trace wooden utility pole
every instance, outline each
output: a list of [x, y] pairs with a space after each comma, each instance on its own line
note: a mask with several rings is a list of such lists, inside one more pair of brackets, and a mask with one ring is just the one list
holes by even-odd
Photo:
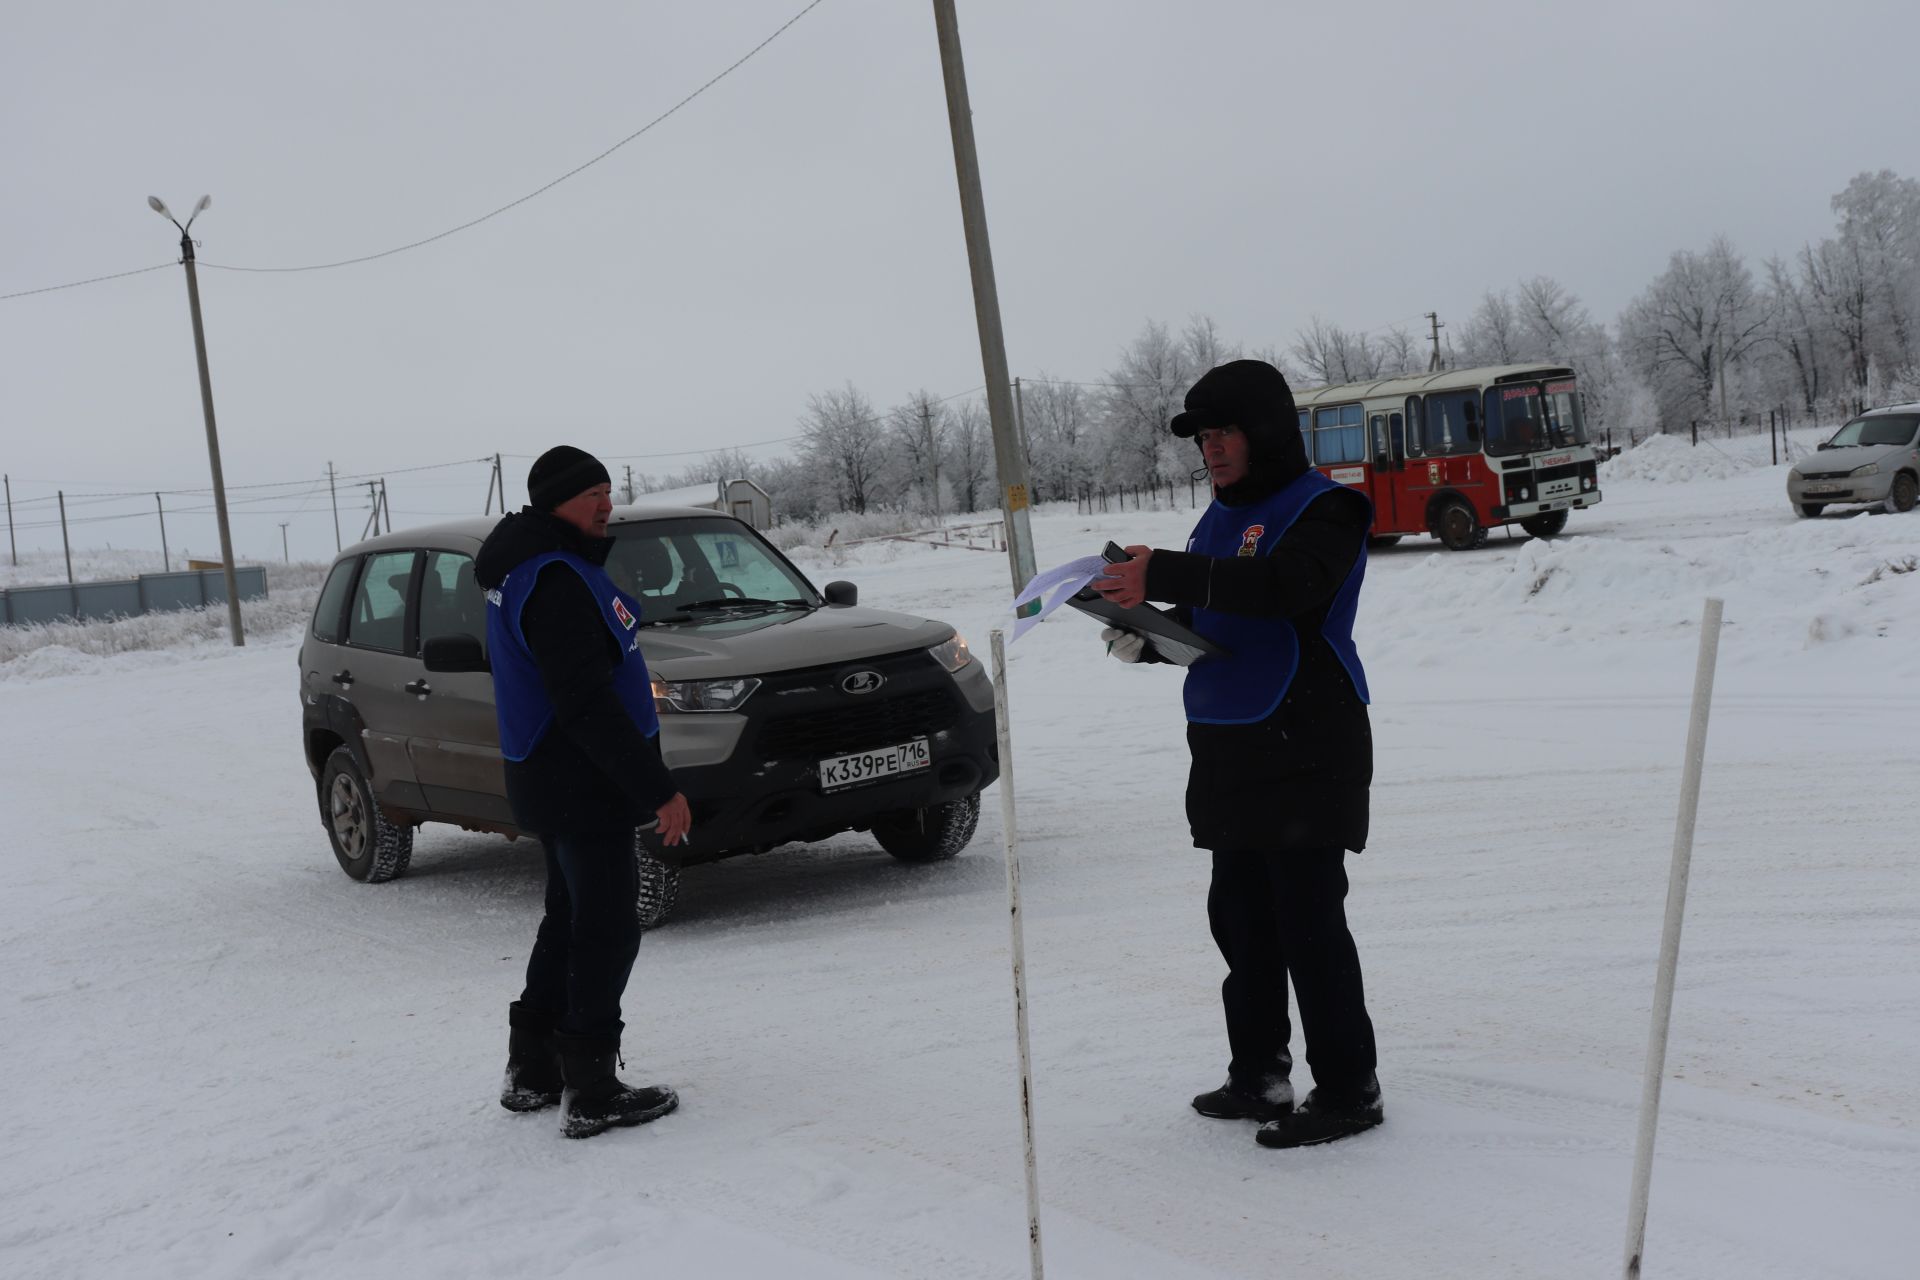
[[341, 550], [341, 538], [339, 524], [339, 518], [334, 466], [329, 460], [328, 467], [328, 477], [330, 496], [332, 503], [334, 529], [336, 537], [336, 553]]
[[74, 583], [74, 577], [71, 560], [71, 554], [67, 520], [64, 504], [64, 491], [57, 491], [64, 552], [65, 557], [67, 580], [70, 585]]
[[941, 506], [938, 488], [938, 454], [931, 422], [931, 406], [923, 397], [922, 404], [923, 427], [930, 470], [930, 510], [938, 525], [941, 512]]
[[1437, 318], [1437, 313], [1425, 313], [1425, 318], [1430, 319], [1432, 351], [1429, 366], [1429, 372], [1439, 371], [1443, 366], [1440, 350], [1439, 337], [1439, 330], [1444, 326]]
[[289, 522], [279, 522], [283, 537], [283, 562], [290, 565], [290, 552], [288, 551], [287, 532]]
[[17, 568], [17, 546], [15, 539], [14, 523], [9, 474], [4, 477], [10, 547], [11, 564]]
[[[1016, 440], [1010, 378], [1004, 340], [954, 0], [933, 0], [934, 11], [981, 348], [986, 390], [1014, 592], [1019, 593], [1036, 574], [1030, 522], [1030, 491], [1025, 459]], [[1029, 604], [1028, 611], [1038, 612], [1038, 601]]]
[[170, 572], [170, 558], [164, 522], [164, 510], [160, 493], [156, 492], [155, 496], [163, 554], [163, 571]]

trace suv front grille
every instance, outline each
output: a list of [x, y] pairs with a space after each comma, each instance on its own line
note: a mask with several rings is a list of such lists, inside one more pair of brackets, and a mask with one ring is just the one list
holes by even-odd
[[1806, 480], [1820, 481], [1846, 479], [1851, 475], [1851, 471], [1842, 471], [1820, 472], [1802, 472], [1802, 478]]
[[849, 702], [845, 707], [787, 716], [768, 721], [755, 739], [760, 759], [822, 758], [899, 743], [953, 727], [958, 720], [958, 707], [952, 693], [943, 689], [929, 689], [870, 702]]

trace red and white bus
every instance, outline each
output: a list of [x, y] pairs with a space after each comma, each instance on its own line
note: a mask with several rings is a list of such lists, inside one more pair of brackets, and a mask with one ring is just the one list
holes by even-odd
[[1598, 504], [1597, 455], [1589, 443], [1573, 369], [1551, 365], [1506, 365], [1438, 372], [1296, 391], [1300, 428], [1313, 463], [1331, 479], [1361, 489], [1375, 504], [1373, 538], [1383, 544], [1406, 534], [1430, 533], [1452, 550], [1483, 546], [1492, 526], [1518, 524], [1531, 535], [1548, 538], [1564, 530], [1570, 511]]

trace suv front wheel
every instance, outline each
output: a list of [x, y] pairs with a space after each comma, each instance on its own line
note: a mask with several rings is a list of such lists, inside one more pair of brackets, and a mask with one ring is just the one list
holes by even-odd
[[952, 858], [965, 848], [975, 834], [980, 810], [979, 793], [961, 799], [888, 816], [873, 823], [872, 832], [882, 848], [899, 860], [910, 863], [928, 863]]
[[403, 874], [410, 861], [413, 845], [414, 827], [389, 821], [374, 801], [371, 789], [351, 751], [345, 746], [336, 748], [327, 759], [320, 781], [320, 801], [330, 840], [341, 868], [352, 878], [367, 883], [382, 883]]

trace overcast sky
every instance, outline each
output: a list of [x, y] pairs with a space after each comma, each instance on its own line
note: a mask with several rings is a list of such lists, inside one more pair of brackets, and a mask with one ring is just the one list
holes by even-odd
[[[1335, 4], [958, 0], [1012, 371], [1096, 380], [1144, 321], [1210, 314], [1230, 341], [1284, 346], [1314, 313], [1349, 328], [1462, 317], [1484, 291], [1539, 272], [1558, 277], [1609, 322], [1677, 250], [1726, 232], [1753, 263], [1829, 233], [1829, 198], [1862, 169], [1920, 176], [1920, 5], [1894, 0], [1617, 0], [1609, 4], [1348, 0]], [[946, 396], [982, 382], [931, 5], [910, 0], [826, 0], [731, 77], [608, 159], [503, 216], [429, 246], [363, 265], [291, 275], [201, 271], [211, 370], [229, 486], [386, 470], [570, 442], [609, 457], [702, 451], [790, 436], [809, 394], [851, 381], [883, 407], [919, 388]], [[144, 205], [151, 192], [183, 214], [204, 191], [215, 201], [195, 228], [203, 263], [290, 267], [370, 254], [440, 232], [528, 193], [632, 132], [763, 40], [806, 0], [681, 3], [126, 3], [8, 0], [0, 51], [0, 294], [170, 261], [178, 235]], [[0, 303], [0, 461], [19, 501], [52, 493], [206, 486], [208, 468], [184, 287], [179, 268]], [[325, 489], [235, 510], [241, 556], [275, 556], [288, 519], [295, 556], [333, 553]], [[481, 509], [487, 473], [479, 466], [392, 475], [395, 523]], [[152, 520], [76, 528], [77, 544], [158, 545]], [[170, 540], [213, 551], [212, 519], [180, 515]], [[364, 493], [341, 493], [347, 537], [364, 523]], [[523, 501], [526, 460], [507, 459], [510, 500]], [[621, 458], [658, 475], [690, 457]], [[22, 546], [58, 546], [58, 529], [22, 531]]]

